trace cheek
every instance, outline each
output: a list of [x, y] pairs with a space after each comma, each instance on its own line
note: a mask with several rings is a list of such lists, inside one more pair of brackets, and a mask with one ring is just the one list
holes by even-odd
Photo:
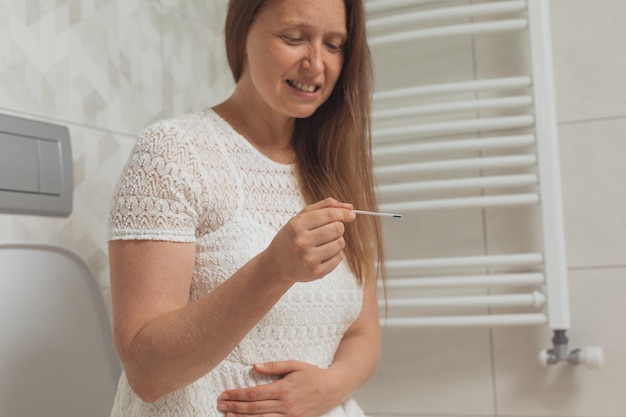
[[284, 50], [270, 49], [260, 50], [251, 53], [251, 69], [254, 77], [258, 79], [271, 80], [278, 82], [298, 61], [294, 53], [288, 54]]
[[275, 70], [271, 64], [269, 64], [267, 60], [259, 59], [255, 59], [252, 63], [252, 60], [249, 65], [249, 70], [251, 79], [256, 88], [260, 91], [266, 91], [269, 89], [273, 90], [275, 88], [273, 87], [275, 76], [276, 78]]

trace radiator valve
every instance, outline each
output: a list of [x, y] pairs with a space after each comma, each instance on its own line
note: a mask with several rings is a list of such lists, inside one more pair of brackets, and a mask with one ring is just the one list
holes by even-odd
[[562, 362], [566, 362], [573, 365], [583, 365], [592, 369], [597, 369], [603, 366], [604, 362], [604, 353], [602, 347], [589, 347], [581, 349], [577, 349], [570, 351], [568, 349], [568, 339], [564, 330], [555, 330], [552, 340], [553, 348], [541, 351], [539, 355], [539, 361], [544, 366], [553, 365]]

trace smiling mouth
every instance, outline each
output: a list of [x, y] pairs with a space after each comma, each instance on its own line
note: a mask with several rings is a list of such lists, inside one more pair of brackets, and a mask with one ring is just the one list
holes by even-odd
[[309, 93], [313, 93], [320, 89], [320, 87], [316, 85], [311, 85], [293, 81], [291, 80], [287, 80], [287, 83], [294, 88], [295, 88], [303, 92]]

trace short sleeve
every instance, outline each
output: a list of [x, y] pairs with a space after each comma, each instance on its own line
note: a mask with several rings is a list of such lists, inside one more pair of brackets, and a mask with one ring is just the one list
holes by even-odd
[[197, 159], [191, 133], [171, 123], [161, 122], [146, 129], [140, 137], [127, 162], [113, 194], [109, 224], [109, 240], [161, 240], [179, 242], [195, 242], [196, 232], [203, 205], [203, 190], [201, 178], [201, 165]]

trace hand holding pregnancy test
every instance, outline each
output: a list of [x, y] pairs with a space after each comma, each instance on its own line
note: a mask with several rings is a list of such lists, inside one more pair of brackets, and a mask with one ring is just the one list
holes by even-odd
[[353, 210], [351, 211], [357, 214], [368, 215], [382, 217], [401, 218], [402, 216], [403, 215], [397, 214], [380, 212], [376, 212], [360, 210]]

